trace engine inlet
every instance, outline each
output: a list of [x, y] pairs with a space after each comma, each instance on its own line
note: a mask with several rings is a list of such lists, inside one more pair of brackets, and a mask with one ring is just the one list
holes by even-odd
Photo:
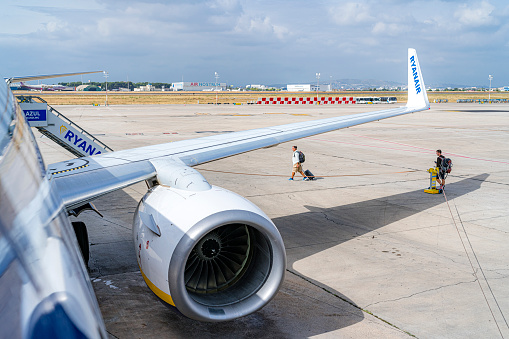
[[196, 245], [193, 249], [187, 261], [185, 271], [185, 277], [186, 289], [191, 292], [204, 294], [218, 292], [232, 285], [243, 275], [252, 255], [251, 242], [251, 236], [247, 225], [234, 224], [220, 227], [204, 236]]

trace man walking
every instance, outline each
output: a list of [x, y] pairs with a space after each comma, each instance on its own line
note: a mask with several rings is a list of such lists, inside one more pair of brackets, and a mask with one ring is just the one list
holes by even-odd
[[309, 180], [309, 179], [303, 172], [302, 166], [300, 162], [300, 158], [299, 157], [300, 153], [301, 152], [297, 151], [297, 146], [293, 146], [292, 148], [293, 152], [292, 160], [293, 166], [291, 177], [289, 180], [294, 180], [294, 176], [296, 172], [298, 172], [304, 177], [303, 180]]

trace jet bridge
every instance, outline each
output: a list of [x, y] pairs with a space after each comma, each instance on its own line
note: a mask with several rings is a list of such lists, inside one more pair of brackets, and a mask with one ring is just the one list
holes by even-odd
[[24, 112], [27, 120], [31, 127], [35, 127], [44, 135], [62, 147], [78, 157], [90, 156], [113, 151], [112, 149], [76, 124], [48, 104], [44, 99], [34, 96], [18, 96], [19, 103], [21, 108]]

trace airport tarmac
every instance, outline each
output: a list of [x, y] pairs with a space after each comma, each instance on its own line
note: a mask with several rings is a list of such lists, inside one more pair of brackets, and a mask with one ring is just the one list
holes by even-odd
[[[229, 189], [247, 198], [264, 210], [280, 230], [287, 250], [288, 264], [285, 282], [277, 295], [266, 307], [252, 315], [226, 323], [202, 323], [187, 319], [163, 305], [146, 286], [138, 269], [131, 233], [132, 218], [138, 202], [146, 192], [145, 184], [141, 183], [98, 199], [94, 203], [104, 217], [85, 211], [78, 219], [87, 223], [91, 247], [90, 274], [110, 338], [367, 338], [486, 338], [509, 337], [509, 262], [507, 255], [509, 248], [509, 104], [482, 104], [432, 104], [430, 110], [353, 127], [231, 157], [196, 167], [210, 183]], [[145, 105], [141, 106], [57, 106], [58, 110], [115, 150], [124, 149], [248, 129], [390, 108], [386, 105], [301, 106], [277, 105]], [[427, 169], [433, 166], [438, 147], [454, 161], [453, 171], [447, 179], [446, 194], [429, 195], [422, 191], [430, 185]], [[293, 144], [307, 155], [304, 166], [320, 178], [314, 181], [289, 180]], [[36, 133], [46, 165], [73, 157], [48, 139]]]

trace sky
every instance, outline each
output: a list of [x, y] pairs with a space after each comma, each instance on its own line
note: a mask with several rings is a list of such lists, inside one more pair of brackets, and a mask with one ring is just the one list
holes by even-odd
[[[3, 77], [41, 74], [104, 70], [109, 72], [108, 81], [159, 82], [197, 81], [214, 83], [216, 71], [219, 75], [219, 81], [234, 85], [305, 83], [316, 81], [315, 73], [320, 72], [320, 82], [342, 79], [374, 79], [407, 83], [407, 48], [411, 47], [417, 50], [425, 82], [429, 84], [451, 84], [489, 87], [488, 75], [493, 74], [492, 87], [509, 86], [509, 4], [507, 0], [466, 1], [446, 0], [415, 1], [407, 0], [308, 1], [210, 0], [165, 1], [149, 0], [44, 0], [3, 0], [0, 4], [0, 68]], [[103, 75], [83, 75], [83, 81], [104, 81]], [[47, 82], [80, 81], [80, 76]]]

